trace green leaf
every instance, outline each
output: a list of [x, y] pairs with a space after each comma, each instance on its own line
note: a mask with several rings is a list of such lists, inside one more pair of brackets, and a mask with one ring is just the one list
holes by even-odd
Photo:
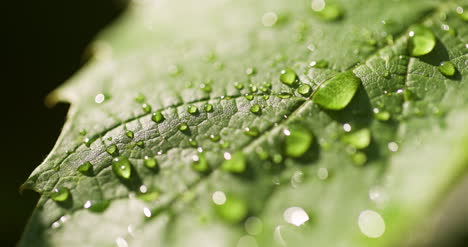
[[[401, 246], [437, 207], [466, 171], [468, 163], [468, 109], [467, 52], [468, 26], [458, 11], [459, 2], [435, 0], [390, 1], [386, 0], [327, 0], [330, 8], [325, 10], [320, 0], [305, 1], [256, 0], [216, 1], [163, 0], [159, 1], [133, 1], [125, 14], [99, 36], [91, 48], [95, 58], [69, 81], [50, 95], [50, 101], [65, 101], [71, 104], [67, 122], [57, 143], [49, 155], [22, 186], [42, 194], [19, 246], [283, 246]], [[416, 25], [427, 27], [436, 39], [435, 46], [427, 55], [412, 57], [409, 30]], [[453, 76], [442, 74], [437, 66], [449, 60], [456, 70]], [[298, 129], [310, 137], [301, 138], [293, 132]], [[84, 174], [82, 165], [87, 162], [93, 166]], [[70, 192], [54, 198], [54, 190]], [[157, 165], [148, 165], [148, 156], [157, 161]], [[329, 89], [321, 92], [323, 85], [330, 85]]]

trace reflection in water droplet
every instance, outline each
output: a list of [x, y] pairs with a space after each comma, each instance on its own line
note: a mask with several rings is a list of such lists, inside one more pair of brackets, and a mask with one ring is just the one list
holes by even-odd
[[287, 209], [286, 209], [283, 214], [283, 219], [287, 222], [291, 224], [296, 226], [300, 226], [302, 225], [309, 220], [309, 216], [308, 215], [302, 208], [298, 207], [291, 207]]
[[384, 220], [381, 215], [374, 211], [370, 210], [365, 210], [360, 213], [358, 220], [358, 224], [360, 229], [363, 234], [370, 238], [377, 238], [381, 237], [384, 233], [386, 228]]
[[263, 229], [263, 222], [259, 218], [252, 216], [248, 218], [247, 219], [244, 224], [244, 227], [247, 233], [251, 235], [257, 235], [261, 233]]

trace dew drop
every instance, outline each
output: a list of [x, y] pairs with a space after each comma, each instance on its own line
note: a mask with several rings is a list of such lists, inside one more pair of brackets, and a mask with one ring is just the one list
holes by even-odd
[[140, 193], [137, 194], [137, 198], [143, 201], [148, 202], [152, 202], [156, 200], [160, 197], [161, 193], [159, 191], [155, 190], [141, 190], [140, 188]]
[[245, 171], [246, 169], [246, 160], [244, 154], [241, 152], [236, 152], [232, 154], [226, 153], [230, 155], [224, 155], [225, 159], [225, 160], [222, 164], [221, 168], [225, 171], [227, 171], [233, 173], [241, 173]]
[[155, 158], [147, 156], [144, 156], [144, 165], [148, 168], [155, 168], [158, 164], [157, 160]]
[[239, 90], [243, 89], [244, 87], [244, 85], [243, 84], [239, 82], [235, 82], [234, 87]]
[[124, 179], [129, 179], [131, 176], [131, 164], [129, 160], [125, 157], [124, 156], [120, 156], [115, 158], [112, 160], [112, 170], [116, 176], [117, 176]]
[[293, 125], [282, 131], [285, 136], [285, 155], [296, 158], [300, 157], [305, 154], [310, 147], [313, 141], [313, 137], [309, 130], [301, 126], [297, 125]]
[[352, 130], [352, 126], [348, 123], [344, 123], [346, 124], [343, 124], [343, 130], [346, 132], [350, 132]]
[[387, 146], [390, 151], [393, 152], [397, 152], [399, 148], [399, 145], [395, 142], [389, 142]]
[[157, 123], [160, 123], [164, 121], [165, 119], [165, 118], [161, 111], [158, 111], [153, 113], [151, 118], [152, 120], [153, 121]]
[[251, 101], [252, 99], [253, 101], [254, 95], [247, 93], [243, 95], [245, 96], [244, 97], [248, 100]]
[[247, 127], [244, 129], [244, 133], [245, 135], [255, 137], [259, 135], [259, 132], [257, 128], [255, 127]]
[[207, 82], [200, 84], [200, 88], [203, 92], [210, 93], [212, 90], [211, 81], [207, 81]]
[[143, 103], [145, 104], [141, 104], [143, 105], [141, 106], [144, 112], [147, 113], [151, 112], [151, 108], [152, 109], [150, 105], [146, 103]]
[[262, 24], [266, 27], [271, 27], [275, 25], [278, 19], [278, 17], [276, 13], [274, 12], [266, 12], [262, 17]]
[[290, 207], [285, 210], [283, 214], [283, 219], [290, 224], [294, 225], [295, 226], [300, 226], [302, 225], [309, 220], [309, 216], [302, 208], [298, 207]]
[[83, 174], [88, 175], [90, 172], [92, 168], [92, 164], [88, 161], [85, 162], [78, 167], [77, 170], [78, 171]]
[[187, 110], [189, 114], [190, 113], [191, 115], [195, 115], [198, 114], [198, 108], [194, 105], [190, 105]]
[[297, 82], [297, 76], [295, 72], [291, 69], [289, 68], [287, 68], [281, 71], [280, 80], [283, 84], [287, 85], [292, 87], [293, 85], [294, 87]]
[[464, 8], [460, 6], [459, 5], [456, 9], [457, 14], [462, 20], [467, 21], [468, 21], [468, 11], [464, 11]]
[[208, 168], [208, 163], [204, 154], [200, 152], [198, 155], [196, 155], [192, 156], [192, 168], [196, 171], [200, 172], [204, 172], [208, 171], [209, 167]]
[[79, 134], [82, 136], [85, 136], [87, 134], [87, 130], [85, 129], [81, 129], [83, 130], [80, 130]]
[[116, 145], [114, 144], [109, 145], [106, 149], [106, 152], [111, 155], [115, 155], [118, 154], [118, 149]]
[[134, 132], [132, 131], [128, 131], [125, 133], [128, 138], [133, 139], [134, 137]]
[[217, 191], [212, 194], [212, 200], [214, 204], [219, 205], [223, 205], [226, 201], [227, 198], [226, 197], [225, 193], [221, 191]]
[[409, 31], [408, 50], [411, 56], [420, 56], [425, 55], [431, 52], [434, 48], [436, 44], [436, 39], [433, 33], [429, 28], [420, 25], [416, 25], [411, 27]]
[[91, 139], [87, 137], [86, 136], [83, 140], [83, 144], [84, 143], [86, 147], [90, 147], [90, 146], [92, 143], [92, 139]]
[[55, 201], [60, 202], [66, 201], [69, 197], [70, 196], [70, 192], [68, 188], [64, 187], [56, 187], [58, 188], [54, 188], [50, 194], [50, 198]]
[[313, 0], [311, 6], [314, 13], [317, 16], [323, 20], [328, 21], [334, 21], [338, 20], [342, 17], [344, 13], [342, 7], [336, 4], [329, 4], [331, 3], [326, 4], [324, 0]]
[[198, 143], [195, 139], [189, 138], [188, 143], [189, 141], [189, 144], [193, 147], [197, 147], [198, 145]]
[[213, 110], [213, 105], [208, 103], [204, 105], [204, 108], [205, 112], [212, 112]]
[[343, 141], [357, 149], [363, 149], [369, 146], [371, 139], [371, 133], [369, 129], [365, 128], [366, 129], [361, 129], [359, 130], [346, 135], [342, 138]]
[[312, 61], [309, 65], [310, 67], [315, 68], [323, 69], [328, 68], [329, 64], [328, 61], [324, 60], [321, 60], [317, 61]]
[[261, 106], [259, 104], [255, 104], [250, 107], [250, 111], [253, 113], [256, 113], [257, 114], [261, 112]]
[[84, 203], [83, 208], [88, 209], [89, 211], [97, 213], [98, 212], [103, 212], [109, 206], [110, 202], [111, 201], [105, 200], [96, 201], [94, 200], [89, 200]]
[[361, 152], [356, 152], [350, 156], [353, 162], [356, 166], [363, 166], [367, 161], [367, 157], [365, 153]]
[[340, 110], [346, 107], [350, 103], [356, 92], [358, 88], [362, 81], [351, 71], [347, 71], [339, 74], [320, 85], [313, 95], [313, 101], [322, 107], [329, 110]]
[[250, 67], [246, 69], [245, 72], [247, 75], [252, 76], [250, 75], [255, 75], [256, 73], [256, 69], [254, 67]]
[[377, 108], [373, 108], [374, 118], [381, 121], [385, 121], [389, 120], [391, 116], [389, 112], [385, 111], [381, 111]]
[[211, 134], [209, 137], [211, 141], [216, 142], [218, 142], [221, 138], [221, 136], [216, 134]]
[[326, 180], [329, 176], [329, 172], [327, 168], [322, 167], [317, 170], [317, 177], [321, 180]]
[[95, 102], [99, 104], [103, 103], [106, 99], [106, 96], [102, 93], [100, 93], [96, 95], [95, 98]]
[[438, 67], [439, 71], [444, 75], [450, 77], [455, 75], [456, 71], [456, 69], [453, 63], [449, 61], [445, 61], [441, 63], [440, 64]]
[[301, 84], [303, 85], [299, 86], [297, 90], [299, 94], [300, 94], [307, 97], [308, 96], [309, 96], [312, 91], [312, 89], [310, 85], [306, 84]]
[[133, 99], [138, 103], [145, 103], [143, 102], [147, 99], [146, 98], [143, 94], [139, 94]]
[[384, 220], [380, 214], [374, 211], [370, 210], [365, 210], [360, 213], [360, 214], [358, 218], [358, 225], [362, 233], [366, 236], [370, 238], [378, 238], [382, 236], [385, 232], [385, 228], [386, 228]]
[[136, 145], [137, 146], [141, 148], [145, 147], [144, 146], [144, 141], [139, 141], [135, 143]]
[[249, 87], [251, 93], [256, 93], [258, 91], [258, 87], [256, 85], [252, 84], [250, 84]]
[[189, 128], [189, 126], [185, 123], [181, 123], [178, 128], [179, 128], [180, 131], [184, 132], [188, 130]]
[[216, 211], [221, 218], [227, 222], [235, 224], [241, 222], [247, 216], [248, 212], [248, 208], [246, 202], [237, 198], [233, 196], [224, 195], [226, 196], [225, 202], [222, 204], [214, 204]]
[[292, 97], [292, 94], [288, 92], [280, 92], [280, 93], [276, 95], [278, 97], [282, 99], [288, 99]]

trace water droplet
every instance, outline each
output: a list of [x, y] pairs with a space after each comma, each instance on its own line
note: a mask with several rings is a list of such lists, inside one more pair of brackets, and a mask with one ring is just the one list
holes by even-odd
[[304, 173], [301, 171], [297, 171], [291, 176], [291, 180], [290, 180], [292, 188], [297, 188], [303, 181]]
[[367, 157], [365, 153], [361, 152], [355, 152], [355, 153], [351, 155], [352, 160], [355, 165], [360, 166], [364, 165], [367, 161]]
[[120, 156], [115, 158], [112, 160], [112, 170], [116, 176], [117, 176], [124, 179], [129, 179], [131, 176], [131, 164], [129, 160], [125, 157], [124, 156]]
[[261, 106], [259, 104], [255, 104], [250, 107], [250, 111], [253, 113], [257, 113], [257, 114], [261, 112]]
[[85, 129], [81, 129], [83, 130], [80, 130], [79, 134], [82, 136], [85, 136], [87, 134], [87, 130]]
[[251, 93], [256, 93], [258, 91], [258, 87], [256, 85], [252, 84], [250, 84], [249, 87]]
[[326, 180], [329, 176], [329, 172], [327, 168], [322, 167], [317, 170], [317, 177], [321, 180]]
[[261, 233], [263, 229], [263, 224], [262, 220], [257, 217], [252, 216], [248, 218], [247, 219], [244, 224], [244, 227], [247, 233], [251, 235], [257, 235]]
[[331, 3], [333, 4], [328, 3], [326, 4], [324, 0], [313, 0], [311, 6], [314, 13], [317, 16], [323, 20], [328, 21], [333, 21], [338, 20], [342, 17], [344, 13], [342, 8], [339, 5]]
[[339, 74], [320, 85], [313, 95], [313, 101], [322, 107], [329, 110], [340, 110], [346, 107], [350, 103], [356, 92], [358, 88], [362, 81], [351, 71], [347, 71]]
[[266, 27], [271, 27], [275, 25], [278, 19], [278, 17], [276, 13], [274, 12], [266, 12], [262, 17], [262, 24]]
[[125, 133], [128, 138], [133, 139], [134, 137], [134, 132], [132, 131], [128, 131]]
[[295, 86], [295, 85], [297, 82], [297, 77], [296, 72], [291, 69], [287, 68], [281, 71], [280, 80], [283, 84], [285, 84], [289, 86]]
[[453, 63], [449, 61], [447, 61], [440, 63], [440, 65], [438, 67], [439, 71], [444, 75], [449, 77], [455, 75], [456, 71], [456, 69]]
[[96, 200], [89, 200], [84, 203], [83, 208], [87, 209], [92, 212], [102, 212], [110, 205], [110, 201], [106, 200], [94, 201]]
[[292, 94], [288, 92], [282, 92], [276, 95], [276, 96], [282, 99], [287, 99], [292, 97]]
[[164, 121], [165, 119], [165, 118], [161, 111], [158, 111], [153, 113], [151, 118], [152, 120], [153, 121], [157, 123], [160, 123]]
[[118, 149], [116, 145], [114, 144], [109, 145], [106, 149], [106, 152], [111, 155], [115, 155], [118, 154]]
[[221, 166], [223, 170], [234, 173], [241, 173], [245, 171], [246, 169], [246, 160], [244, 154], [241, 152], [235, 152], [234, 154], [226, 153], [230, 155], [224, 155], [225, 159]]
[[100, 93], [96, 95], [95, 98], [95, 102], [99, 104], [103, 103], [106, 99], [106, 98], [105, 94], [101, 93]]
[[137, 146], [141, 148], [145, 147], [144, 146], [144, 141], [139, 141], [135, 143], [136, 145]]
[[399, 148], [399, 145], [395, 142], [389, 142], [387, 146], [390, 151], [393, 152], [397, 152]]
[[145, 103], [143, 102], [147, 99], [146, 98], [143, 94], [139, 94], [133, 99], [138, 103]]
[[137, 198], [143, 201], [148, 202], [152, 202], [156, 200], [160, 197], [161, 193], [159, 191], [155, 190], [141, 190], [140, 188], [140, 193], [137, 194]]
[[305, 154], [310, 147], [313, 141], [313, 137], [310, 131], [303, 127], [298, 125], [293, 125], [282, 131], [285, 136], [285, 155], [296, 158], [300, 157]]
[[189, 128], [189, 126], [185, 123], [181, 123], [179, 126], [179, 130], [183, 132], [187, 131]]
[[389, 120], [391, 116], [389, 112], [385, 111], [381, 111], [377, 108], [373, 108], [374, 118], [381, 121], [385, 121]]
[[270, 96], [271, 95], [263, 95], [263, 98], [266, 100], [268, 100]]
[[290, 207], [285, 210], [283, 214], [283, 219], [290, 224], [294, 225], [295, 226], [300, 226], [302, 225], [309, 220], [309, 217], [307, 213], [302, 208], [298, 207]]
[[188, 143], [189, 141], [189, 144], [193, 147], [197, 147], [198, 145], [198, 143], [195, 139], [189, 138]]
[[210, 93], [212, 90], [211, 81], [207, 81], [207, 82], [200, 84], [200, 88], [203, 92]]
[[78, 171], [83, 174], [88, 175], [90, 172], [92, 168], [92, 164], [88, 161], [85, 162], [78, 167], [77, 170]]
[[149, 168], [155, 168], [158, 164], [157, 160], [155, 158], [147, 156], [144, 156], [144, 165]]
[[458, 15], [462, 20], [467, 21], [468, 21], [468, 11], [464, 11], [464, 8], [460, 6], [459, 5], [456, 9], [456, 11]]
[[83, 144], [84, 143], [86, 147], [90, 147], [91, 143], [92, 145], [93, 140], [87, 137], [86, 136], [83, 140]]
[[66, 201], [69, 197], [70, 196], [70, 192], [68, 188], [64, 187], [56, 187], [58, 188], [54, 188], [50, 194], [50, 198], [55, 201], [60, 202]]
[[415, 25], [410, 28], [409, 32], [408, 49], [409, 53], [413, 56], [420, 56], [425, 55], [431, 52], [434, 48], [436, 44], [436, 40], [434, 35], [432, 31], [428, 28], [420, 25]]
[[366, 129], [361, 129], [352, 133], [345, 135], [342, 139], [344, 142], [358, 149], [363, 149], [369, 146], [371, 139], [371, 135], [370, 130], [365, 128]]
[[216, 142], [218, 142], [221, 138], [221, 136], [216, 134], [211, 134], [209, 137], [211, 141]]
[[328, 61], [324, 60], [321, 60], [317, 61], [312, 61], [309, 65], [310, 67], [315, 68], [323, 69], [328, 68], [329, 64]]
[[214, 204], [216, 211], [221, 218], [228, 222], [233, 224], [238, 223], [244, 219], [247, 216], [248, 212], [248, 208], [245, 202], [245, 201], [239, 199], [233, 196], [225, 195], [226, 197], [225, 202], [221, 204]]
[[370, 238], [378, 238], [382, 236], [385, 232], [386, 225], [384, 220], [380, 214], [374, 211], [370, 210], [365, 210], [360, 213], [360, 214], [358, 218], [358, 225], [362, 233], [366, 236]]
[[257, 155], [260, 159], [261, 160], [267, 160], [269, 158], [269, 154], [265, 149], [261, 147], [257, 147], [255, 151]]
[[204, 105], [204, 108], [205, 112], [212, 112], [213, 110], [213, 105], [208, 103]]
[[312, 91], [312, 89], [310, 85], [306, 84], [303, 84], [299, 86], [297, 90], [299, 94], [300, 94], [307, 97], [308, 96], [309, 96]]
[[235, 82], [234, 87], [239, 90], [243, 89], [244, 87], [244, 85], [243, 84], [239, 82]]
[[257, 128], [255, 127], [246, 127], [244, 130], [244, 134], [248, 135], [249, 136], [255, 137], [259, 135], [259, 132]]
[[196, 171], [200, 172], [204, 172], [208, 171], [209, 168], [208, 163], [204, 154], [205, 153], [200, 152], [199, 155], [196, 155], [192, 156], [192, 168]]
[[386, 70], [385, 70], [382, 76], [385, 78], [390, 78], [390, 74], [391, 76], [390, 71]]
[[247, 93], [243, 95], [245, 96], [244, 97], [248, 100], [251, 101], [252, 99], [253, 101], [254, 95]]
[[352, 126], [348, 123], [344, 123], [346, 124], [343, 124], [343, 130], [346, 132], [350, 132], [352, 130]]
[[280, 154], [274, 154], [272, 157], [272, 159], [273, 163], [278, 164], [282, 163], [283, 159], [283, 156]]
[[150, 105], [146, 103], [143, 103], [145, 104], [141, 104], [143, 105], [141, 106], [144, 112], [147, 113], [151, 112], [151, 108], [152, 109]]
[[188, 112], [189, 113], [193, 115], [199, 114], [198, 113], [198, 108], [194, 105], [190, 105], [187, 110]]

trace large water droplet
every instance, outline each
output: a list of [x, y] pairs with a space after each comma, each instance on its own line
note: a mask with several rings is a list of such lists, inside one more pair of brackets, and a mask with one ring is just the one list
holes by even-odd
[[444, 61], [446, 62], [442, 62], [438, 67], [439, 71], [444, 75], [449, 77], [455, 75], [456, 71], [456, 69], [453, 63], [449, 61]]
[[312, 97], [313, 101], [322, 107], [326, 109], [333, 110], [340, 110], [346, 107], [350, 103], [356, 92], [361, 82], [361, 81], [352, 71], [348, 71], [339, 74], [323, 83], [315, 92]]
[[225, 160], [222, 164], [222, 169], [229, 172], [236, 173], [241, 173], [245, 171], [246, 169], [246, 160], [244, 154], [241, 152], [237, 152], [231, 155], [230, 153], [226, 152], [224, 155]]
[[410, 28], [409, 32], [408, 49], [409, 53], [413, 56], [420, 56], [425, 55], [431, 52], [434, 48], [436, 44], [436, 39], [433, 33], [429, 28], [419, 25], [415, 25]]
[[50, 198], [55, 201], [60, 202], [66, 201], [69, 197], [70, 193], [69, 189], [65, 187], [56, 187], [58, 188], [54, 188], [52, 192], [50, 194]]
[[366, 129], [361, 129], [357, 131], [348, 134], [343, 137], [343, 141], [348, 144], [358, 149], [363, 149], [369, 146], [371, 139], [371, 135], [370, 130], [365, 128]]
[[358, 225], [360, 229], [363, 234], [370, 238], [378, 238], [382, 236], [385, 232], [385, 228], [386, 228], [384, 220], [380, 214], [374, 211], [370, 210], [365, 210], [360, 213], [358, 220]]
[[289, 86], [295, 86], [297, 82], [297, 77], [296, 72], [289, 68], [287, 68], [281, 71], [280, 80], [283, 83]]
[[313, 141], [313, 137], [311, 133], [305, 128], [301, 126], [297, 125], [293, 125], [288, 127], [289, 128], [282, 131], [285, 136], [285, 154], [288, 156], [297, 158], [302, 156], [310, 147]]
[[112, 170], [116, 176], [117, 176], [124, 179], [129, 179], [131, 176], [132, 171], [130, 162], [127, 158], [123, 156], [121, 156], [114, 158], [112, 161]]

